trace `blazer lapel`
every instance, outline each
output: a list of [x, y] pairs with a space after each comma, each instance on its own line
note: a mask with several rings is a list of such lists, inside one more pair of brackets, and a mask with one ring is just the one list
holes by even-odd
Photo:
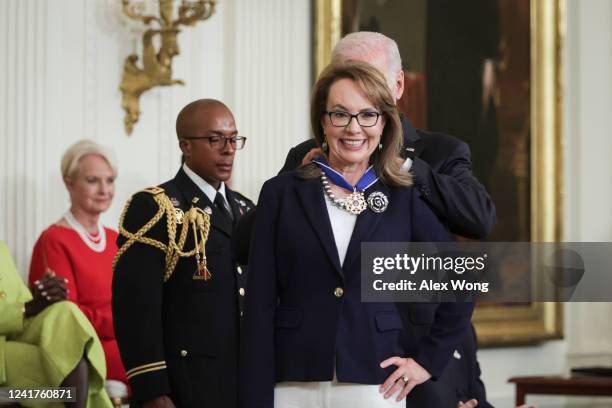
[[175, 178], [176, 181], [189, 206], [191, 205], [192, 199], [196, 197], [199, 199], [196, 206], [203, 210], [207, 207], [212, 211], [211, 218], [211, 226], [221, 231], [230, 237], [232, 234], [232, 225], [227, 223], [223, 222], [223, 216], [217, 208], [191, 179], [186, 175], [182, 169], [180, 169]]
[[338, 254], [329, 217], [321, 184], [318, 178], [317, 179], [305, 180], [297, 184], [295, 188], [300, 199], [300, 202], [310, 222], [327, 255], [339, 274], [343, 276]]
[[[349, 244], [343, 266], [343, 270], [349, 268], [354, 261], [358, 258], [361, 252], [361, 242], [367, 242], [369, 238], [374, 232], [378, 224], [384, 215], [384, 213], [376, 213], [368, 208], [358, 216]], [[374, 186], [370, 187], [366, 192], [366, 199], [372, 193], [376, 191], [382, 192], [384, 194], [389, 198], [390, 193], [388, 187], [378, 181]]]

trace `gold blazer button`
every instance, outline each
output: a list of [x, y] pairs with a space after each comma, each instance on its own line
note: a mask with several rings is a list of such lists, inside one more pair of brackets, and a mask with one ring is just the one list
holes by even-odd
[[344, 292], [342, 288], [340, 287], [336, 287], [334, 291], [334, 295], [339, 298], [341, 298], [343, 296]]
[[189, 353], [185, 350], [181, 350], [180, 353], [180, 354], [182, 357], [186, 357], [188, 354]]

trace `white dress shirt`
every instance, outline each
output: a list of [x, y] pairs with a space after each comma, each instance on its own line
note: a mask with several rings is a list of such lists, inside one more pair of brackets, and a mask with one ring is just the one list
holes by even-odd
[[184, 171], [187, 175], [198, 187], [207, 197], [213, 204], [218, 191], [221, 194], [224, 200], [224, 206], [232, 217], [232, 211], [228, 203], [226, 194], [225, 185], [222, 181], [218, 190], [217, 190], [192, 170], [184, 163], [182, 167]]
[[327, 209], [338, 254], [341, 266], [342, 267], [350, 241], [357, 219], [357, 215], [348, 212], [333, 205], [327, 194], [323, 193], [324, 195]]

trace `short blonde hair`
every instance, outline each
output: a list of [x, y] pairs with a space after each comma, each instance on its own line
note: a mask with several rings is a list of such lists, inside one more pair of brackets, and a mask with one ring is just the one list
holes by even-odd
[[102, 157], [110, 166], [115, 177], [117, 176], [117, 163], [114, 153], [108, 148], [88, 139], [83, 139], [70, 146], [62, 156], [61, 165], [61, 174], [64, 179], [69, 179], [73, 178], [78, 169], [79, 162], [82, 157], [92, 154]]

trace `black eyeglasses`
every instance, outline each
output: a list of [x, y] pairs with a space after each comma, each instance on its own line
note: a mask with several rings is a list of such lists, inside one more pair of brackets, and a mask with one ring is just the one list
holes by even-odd
[[184, 137], [184, 139], [191, 140], [207, 140], [210, 145], [213, 149], [222, 150], [226, 149], [227, 143], [231, 143], [232, 147], [236, 150], [241, 150], [244, 146], [246, 142], [247, 138], [242, 136], [235, 136], [226, 138], [221, 136], [201, 136], [195, 137]]
[[383, 114], [377, 112], [371, 111], [361, 112], [354, 115], [344, 111], [326, 111], [325, 113], [329, 116], [332, 126], [337, 127], [344, 127], [348, 126], [354, 117], [356, 119], [358, 124], [362, 127], [371, 127], [376, 125], [380, 116]]

